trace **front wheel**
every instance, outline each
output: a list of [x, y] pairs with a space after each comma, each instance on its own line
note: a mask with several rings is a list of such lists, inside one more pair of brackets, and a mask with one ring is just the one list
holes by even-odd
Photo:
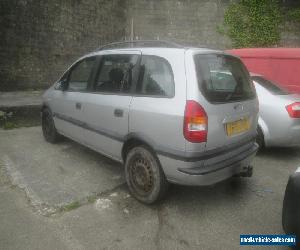
[[57, 131], [54, 124], [53, 117], [51, 111], [47, 108], [45, 108], [42, 112], [42, 127], [43, 135], [46, 141], [53, 143], [57, 142], [59, 140], [60, 136]]
[[125, 167], [125, 175], [128, 186], [131, 193], [135, 198], [143, 203], [147, 204], [151, 204], [156, 202], [163, 198], [166, 193], [168, 187], [168, 183], [164, 174], [161, 168], [159, 161], [151, 151], [151, 150], [144, 146], [138, 146], [131, 149], [126, 158]]

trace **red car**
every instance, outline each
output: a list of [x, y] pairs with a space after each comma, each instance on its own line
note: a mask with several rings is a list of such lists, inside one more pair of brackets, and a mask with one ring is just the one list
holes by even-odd
[[300, 48], [246, 48], [242, 49], [238, 49], [228, 50], [227, 52], [234, 55], [239, 56], [247, 67], [249, 71], [258, 74], [263, 75], [267, 78], [277, 83], [292, 93], [296, 93], [300, 94]]

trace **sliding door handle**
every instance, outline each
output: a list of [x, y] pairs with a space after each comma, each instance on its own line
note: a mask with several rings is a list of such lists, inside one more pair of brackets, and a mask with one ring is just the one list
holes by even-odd
[[114, 116], [117, 117], [123, 117], [123, 110], [121, 109], [115, 109], [114, 112]]
[[75, 105], [77, 110], [78, 108], [80, 110], [82, 106], [82, 104], [77, 102]]

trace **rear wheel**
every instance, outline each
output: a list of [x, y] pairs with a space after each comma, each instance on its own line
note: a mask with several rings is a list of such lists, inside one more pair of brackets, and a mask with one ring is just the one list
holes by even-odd
[[143, 203], [147, 204], [151, 204], [158, 201], [163, 198], [166, 193], [168, 187], [168, 183], [162, 170], [158, 160], [151, 150], [144, 146], [137, 146], [130, 150], [126, 158], [125, 169], [125, 175], [128, 186], [131, 193], [135, 198]]
[[55, 127], [52, 114], [50, 110], [47, 108], [45, 108], [42, 112], [42, 129], [45, 140], [51, 143], [54, 143], [58, 141], [60, 137], [60, 136]]

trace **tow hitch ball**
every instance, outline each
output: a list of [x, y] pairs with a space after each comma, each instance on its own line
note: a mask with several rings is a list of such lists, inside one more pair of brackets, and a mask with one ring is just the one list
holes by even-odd
[[245, 167], [244, 169], [245, 170], [236, 176], [238, 177], [252, 177], [253, 173], [253, 166], [247, 166], [249, 167]]

